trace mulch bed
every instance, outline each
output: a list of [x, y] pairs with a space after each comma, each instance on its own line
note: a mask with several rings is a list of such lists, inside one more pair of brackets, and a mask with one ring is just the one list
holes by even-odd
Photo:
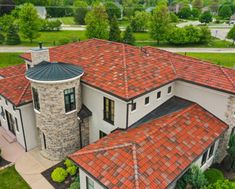
[[3, 167], [4, 167], [9, 164], [12, 163], [8, 161], [1, 157], [0, 158], [0, 168]]
[[66, 169], [66, 166], [64, 165], [64, 161], [62, 161], [46, 170], [41, 173], [54, 188], [59, 189], [68, 189], [71, 183], [73, 183], [76, 177], [76, 175], [72, 177], [72, 176], [69, 175], [65, 180], [64, 182], [60, 183], [54, 182], [51, 178], [51, 174], [55, 168], [60, 167], [62, 167]]

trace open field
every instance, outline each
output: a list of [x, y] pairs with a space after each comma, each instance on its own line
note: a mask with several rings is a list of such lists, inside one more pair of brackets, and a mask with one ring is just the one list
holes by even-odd
[[[187, 56], [189, 56], [197, 58], [203, 60], [209, 61], [216, 64], [225, 66], [226, 67], [234, 67], [235, 65], [235, 53], [186, 53]], [[181, 54], [183, 54], [182, 52]]]
[[25, 62], [24, 61], [23, 59], [18, 56], [23, 53], [0, 53], [0, 68], [4, 67], [11, 66], [18, 64]]
[[0, 188], [3, 189], [30, 189], [30, 187], [28, 185], [18, 173], [15, 169], [15, 167], [13, 166], [11, 167], [10, 167], [0, 171]]

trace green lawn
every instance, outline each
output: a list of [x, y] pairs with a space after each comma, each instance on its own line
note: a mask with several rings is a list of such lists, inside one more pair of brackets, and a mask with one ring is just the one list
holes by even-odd
[[[187, 56], [189, 56], [204, 60], [209, 61], [216, 64], [225, 66], [226, 67], [234, 67], [235, 65], [235, 53], [186, 53]], [[180, 53], [183, 54], [185, 53]]]
[[57, 19], [61, 20], [61, 22], [65, 25], [75, 25], [74, 17], [61, 17]]
[[18, 56], [23, 53], [0, 53], [0, 68], [14, 65], [21, 63], [25, 62], [24, 61], [23, 59]]
[[25, 182], [21, 176], [16, 171], [14, 166], [13, 166], [11, 167], [10, 167], [0, 171], [0, 188], [3, 189], [30, 189], [29, 185]]

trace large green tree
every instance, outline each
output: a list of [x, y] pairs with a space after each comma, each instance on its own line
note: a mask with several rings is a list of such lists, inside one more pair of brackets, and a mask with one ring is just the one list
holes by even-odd
[[134, 32], [141, 32], [146, 31], [148, 26], [150, 17], [149, 13], [145, 12], [136, 11], [134, 17], [131, 18], [131, 26]]
[[213, 18], [213, 17], [210, 11], [206, 11], [202, 13], [199, 19], [200, 22], [203, 23], [207, 24], [208, 23], [212, 22]]
[[133, 36], [132, 29], [130, 26], [127, 26], [126, 30], [125, 30], [123, 38], [123, 42], [127, 44], [134, 45], [135, 41], [135, 37]]
[[20, 11], [19, 14], [19, 27], [21, 34], [22, 32], [23, 37], [30, 40], [31, 43], [35, 37], [36, 39], [39, 35], [40, 25], [40, 20], [37, 11], [33, 5], [29, 3], [27, 3], [22, 6]]
[[161, 6], [157, 6], [154, 10], [150, 20], [150, 33], [151, 37], [155, 40], [157, 40], [158, 44], [163, 40], [165, 39], [170, 26], [170, 19], [167, 6], [163, 5], [159, 5]]
[[75, 0], [73, 5], [74, 7], [74, 19], [77, 24], [84, 25], [85, 23], [85, 18], [88, 11], [88, 5], [85, 1], [77, 0]]
[[108, 39], [109, 37], [109, 25], [108, 16], [106, 12], [105, 7], [101, 5], [97, 5], [86, 15], [85, 22], [87, 26], [86, 29], [86, 34], [88, 38], [93, 38]]
[[187, 5], [185, 6], [181, 9], [180, 10], [178, 14], [179, 18], [186, 19], [190, 18], [192, 14], [192, 12], [189, 6]]
[[218, 14], [221, 18], [226, 19], [228, 19], [232, 14], [232, 10], [230, 6], [228, 5], [224, 5], [220, 7], [219, 10]]
[[7, 33], [6, 40], [6, 44], [10, 45], [14, 45], [19, 44], [21, 43], [19, 33], [18, 35], [18, 31], [17, 28], [13, 25], [11, 25]]
[[113, 2], [107, 1], [109, 2], [104, 3], [107, 14], [108, 14], [109, 20], [113, 20], [111, 19], [115, 16], [116, 18], [120, 18], [121, 16], [121, 11], [119, 7]]
[[115, 16], [114, 16], [110, 22], [110, 29], [109, 36], [109, 40], [112, 41], [120, 42], [121, 40], [121, 32], [119, 28], [118, 22]]
[[227, 35], [227, 38], [233, 40], [233, 46], [235, 42], [235, 24], [232, 29], [231, 28]]

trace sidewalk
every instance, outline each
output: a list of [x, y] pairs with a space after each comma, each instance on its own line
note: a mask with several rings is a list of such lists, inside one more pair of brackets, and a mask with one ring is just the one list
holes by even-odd
[[15, 164], [15, 168], [24, 179], [31, 187], [33, 189], [54, 189], [51, 185], [41, 174], [41, 172], [58, 163], [57, 161], [51, 161], [44, 158], [40, 155], [40, 151], [37, 147], [36, 149], [30, 151], [26, 153], [18, 159], [17, 160]]

